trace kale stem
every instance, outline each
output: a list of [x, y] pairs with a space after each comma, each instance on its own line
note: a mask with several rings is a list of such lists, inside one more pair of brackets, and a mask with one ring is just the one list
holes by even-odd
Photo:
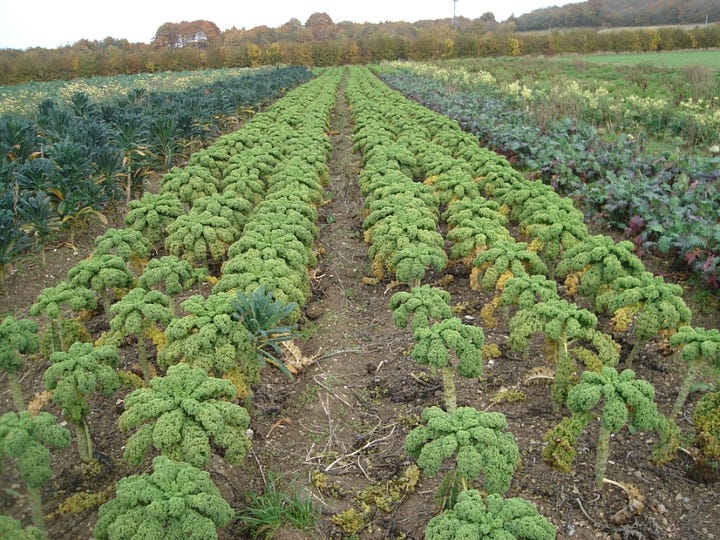
[[83, 418], [79, 423], [73, 423], [76, 435], [76, 440], [79, 454], [83, 463], [90, 463], [92, 460], [92, 442], [90, 437], [88, 425]]
[[632, 364], [640, 349], [645, 342], [644, 340], [637, 340], [625, 360], [625, 369], [632, 369]]
[[33, 525], [42, 531], [46, 535], [46, 529], [43, 510], [42, 500], [39, 487], [28, 487], [27, 489], [28, 501], [31, 511]]
[[101, 298], [103, 305], [105, 316], [109, 324], [111, 322], [112, 316], [110, 312], [110, 308], [112, 303], [111, 300], [110, 293], [108, 289], [104, 289], [101, 293]]
[[19, 412], [25, 409], [26, 406], [24, 400], [22, 388], [20, 384], [16, 373], [7, 372], [9, 386], [14, 407]]
[[690, 392], [691, 387], [695, 379], [701, 365], [701, 357], [698, 357], [690, 363], [687, 373], [680, 388], [679, 392], [670, 414], [670, 418], [673, 422], [677, 417], [685, 403]]
[[609, 456], [609, 444], [611, 432], [601, 425], [599, 430], [595, 470], [595, 485], [600, 490], [603, 486], [603, 481]]
[[451, 412], [457, 408], [457, 398], [454, 377], [453, 369], [451, 366], [447, 366], [442, 369], [443, 383], [445, 402], [447, 412]]
[[145, 383], [148, 384], [150, 380], [151, 376], [148, 363], [147, 356], [147, 349], [144, 335], [142, 328], [137, 336], [138, 350], [138, 355], [140, 367], [142, 372]]
[[553, 342], [555, 351], [557, 350], [555, 375], [551, 389], [551, 396], [555, 409], [558, 410], [564, 404], [570, 390], [575, 383], [574, 378], [577, 368], [576, 363], [570, 355], [567, 342], [564, 336], [562, 343], [557, 342]]
[[54, 353], [57, 350], [55, 346], [59, 347], [59, 351], [67, 351], [68, 348], [65, 343], [64, 332], [64, 315], [60, 309], [57, 321], [51, 321], [52, 335], [52, 349]]

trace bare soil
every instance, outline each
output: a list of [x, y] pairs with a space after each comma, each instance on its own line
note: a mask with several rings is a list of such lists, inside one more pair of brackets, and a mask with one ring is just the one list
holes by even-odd
[[[388, 281], [370, 286], [362, 279], [372, 273], [362, 232], [363, 205], [357, 184], [360, 156], [351, 152], [351, 117], [341, 95], [330, 126], [333, 151], [326, 205], [321, 208], [321, 237], [318, 245], [319, 265], [312, 273], [313, 294], [303, 309], [301, 349], [314, 362], [291, 381], [268, 366], [254, 392], [251, 408], [252, 450], [240, 467], [231, 467], [215, 457], [209, 472], [227, 500], [238, 510], [246, 504], [246, 492], [262, 493], [271, 476], [281, 489], [310, 496], [321, 513], [314, 531], [281, 530], [275, 538], [351, 538], [352, 532], [339, 527], [337, 515], [354, 508], [362, 523], [354, 536], [363, 539], [421, 539], [427, 521], [440, 510], [432, 498], [440, 478], [421, 476], [419, 482], [386, 501], [360, 502], [359, 495], [373, 486], [382, 494], [399, 484], [412, 462], [403, 450], [405, 436], [418, 422], [423, 408], [443, 403], [440, 377], [410, 360], [411, 333], [393, 326], [387, 301], [395, 290]], [[507, 319], [486, 332], [486, 342], [498, 345], [501, 357], [488, 360], [481, 379], [458, 381], [459, 404], [504, 413], [521, 452], [522, 463], [506, 496], [528, 498], [556, 527], [559, 538], [720, 539], [720, 497], [717, 470], [705, 470], [685, 452], [661, 468], [646, 460], [657, 439], [654, 434], [630, 434], [626, 429], [612, 438], [607, 478], [637, 487], [644, 500], [643, 510], [632, 511], [626, 491], [610, 484], [597, 491], [593, 481], [596, 433], [592, 429], [581, 436], [574, 470], [569, 474], [558, 473], [542, 461], [543, 435], [563, 417], [551, 405], [548, 385], [523, 383], [523, 376], [534, 367], [544, 365], [541, 343], [528, 355], [514, 354], [507, 345]], [[121, 458], [126, 438], [116, 427], [122, 409], [126, 388], [107, 398], [94, 398], [89, 418], [100, 466], [92, 471], [80, 467], [74, 447], [54, 453], [55, 477], [42, 489], [49, 533], [52, 539], [91, 539], [98, 506], [77, 512], [63, 512], [59, 505], [71, 495], [80, 492], [112, 496], [114, 483], [121, 477], [142, 471], [125, 465]], [[0, 296], [0, 312], [24, 316], [40, 290], [65, 278], [66, 270], [92, 251], [92, 239], [103, 231], [94, 223], [74, 249], [61, 245], [49, 251], [46, 267], [26, 259], [7, 278], [8, 295]], [[659, 409], [668, 414], [685, 368], [661, 346], [649, 344], [633, 364], [639, 376], [655, 384]], [[479, 311], [489, 297], [471, 290], [461, 269], [429, 278], [449, 291], [459, 316], [479, 324]], [[22, 484], [11, 464], [3, 464], [0, 479], [0, 511], [30, 522]], [[27, 397], [40, 393], [47, 359], [32, 359], [21, 381]], [[698, 326], [719, 327], [717, 306], [694, 305]], [[250, 538], [237, 520], [220, 531], [222, 539]], [[495, 403], [494, 397], [507, 388], [521, 391], [523, 401]], [[685, 434], [692, 434], [691, 415], [697, 396], [693, 394], [680, 421]], [[132, 369], [137, 361], [131, 344], [121, 349], [125, 369]], [[95, 336], [105, 329], [101, 313], [86, 323]], [[1, 384], [0, 408], [10, 409], [9, 391]], [[647, 261], [648, 267], [670, 276], [659, 261]], [[122, 214], [117, 214], [109, 225], [122, 226]], [[61, 414], [51, 403], [44, 409]]]

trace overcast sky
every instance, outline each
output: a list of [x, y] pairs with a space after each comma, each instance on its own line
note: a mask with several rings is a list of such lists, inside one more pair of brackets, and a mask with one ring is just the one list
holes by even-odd
[[[136, 42], [150, 42], [159, 26], [166, 22], [190, 21], [204, 19], [215, 23], [222, 31], [231, 28], [250, 28], [262, 25], [278, 27], [294, 17], [304, 23], [313, 12], [326, 12], [334, 22], [346, 21], [361, 22], [408, 21], [451, 17], [453, 13], [453, 0], [356, 0], [352, 1], [330, 0], [121, 0], [32, 0], [25, 2], [14, 0], [0, 0], [0, 48], [57, 47], [71, 44], [81, 39], [101, 40], [108, 36]], [[569, 4], [569, 1], [519, 0], [457, 0], [455, 7], [457, 15], [473, 19], [491, 11], [499, 22], [504, 21], [513, 13], [517, 16], [541, 7]]]

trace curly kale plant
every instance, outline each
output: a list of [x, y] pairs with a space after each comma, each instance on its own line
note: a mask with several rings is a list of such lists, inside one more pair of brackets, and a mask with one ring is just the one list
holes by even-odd
[[[556, 365], [555, 376], [551, 392], [554, 404], [559, 405], [564, 402], [568, 392], [575, 382], [577, 366], [576, 358], [592, 369], [598, 370], [604, 365], [616, 365], [618, 361], [618, 351], [612, 339], [596, 329], [597, 319], [594, 314], [562, 299], [556, 299], [537, 303], [528, 308], [520, 310], [510, 321], [510, 333], [509, 342], [512, 349], [516, 351], [528, 350], [530, 336], [543, 334], [551, 348], [551, 361]], [[582, 345], [582, 342], [591, 343], [597, 354]]]
[[654, 400], [656, 392], [650, 382], [635, 378], [635, 374], [630, 368], [618, 373], [614, 367], [605, 366], [600, 373], [585, 371], [579, 384], [572, 388], [568, 394], [567, 405], [572, 413], [587, 413], [601, 403], [602, 409], [598, 438], [595, 471], [595, 482], [597, 489], [602, 487], [609, 454], [610, 436], [619, 431], [629, 421], [632, 432], [658, 431], [665, 425], [665, 418], [658, 411]]
[[80, 261], [67, 271], [67, 277], [71, 285], [75, 287], [84, 287], [93, 291], [100, 296], [108, 322], [110, 318], [110, 309], [115, 289], [127, 289], [134, 285], [135, 278], [128, 268], [126, 262], [119, 256], [108, 254]]
[[249, 423], [249, 416], [245, 408], [225, 400], [234, 398], [237, 391], [229, 381], [208, 376], [204, 370], [181, 364], [169, 367], [166, 376], [152, 378], [148, 387], [136, 389], [125, 398], [125, 410], [119, 418], [119, 426], [122, 432], [139, 428], [128, 440], [124, 454], [125, 459], [132, 465], [139, 465], [153, 446], [163, 455], [175, 460], [185, 461], [199, 468], [208, 466], [212, 451], [211, 444], [224, 450], [224, 457], [227, 462], [234, 465], [238, 464], [246, 454], [250, 444], [246, 434]]
[[180, 216], [167, 227], [168, 234], [165, 240], [165, 249], [168, 254], [176, 256], [188, 261], [194, 266], [203, 266], [209, 263], [220, 264], [226, 257], [227, 248], [238, 238], [239, 230], [227, 218], [214, 215], [207, 211], [199, 212], [191, 210], [189, 214]]
[[535, 198], [525, 203], [519, 217], [520, 225], [525, 234], [532, 238], [532, 244], [538, 248], [537, 252], [541, 254], [546, 261], [556, 261], [560, 257], [564, 250], [571, 248], [587, 237], [588, 233], [583, 214], [574, 208], [571, 199], [559, 198], [553, 192], [549, 198], [541, 197]]
[[633, 347], [625, 360], [625, 365], [630, 368], [633, 360], [643, 344], [659, 335], [661, 331], [675, 330], [681, 326], [689, 324], [692, 314], [682, 298], [682, 286], [666, 283], [662, 277], [656, 276], [649, 272], [644, 272], [637, 276], [626, 276], [618, 278], [613, 282], [612, 289], [599, 295], [596, 302], [599, 309], [604, 309], [613, 314], [616, 330], [623, 331], [630, 329], [635, 339]]
[[454, 507], [431, 519], [425, 530], [425, 540], [446, 540], [481, 539], [554, 540], [556, 536], [555, 528], [546, 518], [539, 514], [533, 503], [521, 498], [503, 499], [499, 494], [489, 494], [484, 500], [480, 492], [473, 489], [461, 492]]
[[437, 272], [442, 271], [446, 266], [448, 261], [444, 250], [440, 246], [419, 242], [414, 244], [411, 240], [407, 245], [396, 251], [390, 259], [388, 267], [394, 269], [396, 279], [402, 283], [406, 283], [411, 287], [418, 287], [430, 267]]
[[695, 429], [695, 443], [698, 448], [702, 450], [702, 454], [705, 458], [713, 460], [720, 460], [720, 389], [716, 389], [714, 392], [710, 392], [698, 400], [693, 415], [693, 421]]
[[169, 307], [174, 314], [176, 312], [174, 299], [182, 292], [203, 279], [207, 273], [207, 269], [194, 269], [189, 262], [172, 255], [167, 255], [162, 257], [151, 259], [138, 279], [138, 286], [148, 290], [159, 289], [167, 295], [170, 299]]
[[257, 382], [262, 364], [258, 360], [252, 337], [246, 328], [234, 319], [235, 310], [232, 304], [235, 295], [228, 293], [214, 293], [206, 298], [201, 295], [193, 295], [180, 305], [187, 315], [172, 320], [165, 330], [167, 342], [158, 352], [158, 364], [164, 369], [181, 361], [194, 367], [198, 367], [209, 373], [220, 376], [232, 372], [238, 371], [238, 377], [243, 380], [236, 383], [246, 387], [237, 389], [241, 392], [249, 390], [249, 386]]
[[97, 300], [93, 291], [83, 286], [75, 286], [66, 281], [62, 281], [53, 287], [43, 289], [37, 297], [35, 303], [30, 307], [29, 314], [35, 316], [44, 314], [49, 322], [45, 329], [45, 333], [49, 339], [51, 351], [61, 350], [66, 351], [73, 341], [67, 339], [65, 330], [66, 316], [65, 310], [76, 312], [95, 309], [97, 305]]
[[110, 324], [110, 333], [107, 341], [119, 345], [125, 337], [132, 336], [137, 337], [138, 353], [138, 359], [144, 380], [147, 384], [151, 377], [147, 355], [147, 349], [145, 340], [146, 334], [151, 328], [159, 326], [166, 327], [175, 316], [169, 307], [170, 299], [163, 293], [155, 290], [149, 291], [138, 286], [132, 290], [110, 308], [112, 317]]
[[411, 327], [413, 331], [430, 326], [431, 321], [439, 322], [452, 316], [452, 311], [450, 305], [450, 294], [445, 290], [432, 287], [428, 285], [414, 288], [409, 291], [403, 291], [393, 294], [388, 305], [393, 312], [393, 322], [397, 328], [406, 328], [412, 315], [412, 323]]
[[519, 459], [519, 450], [511, 433], [504, 431], [507, 427], [505, 416], [500, 413], [478, 411], [471, 407], [459, 407], [449, 412], [444, 411], [438, 407], [433, 406], [423, 410], [421, 418], [423, 423], [410, 432], [405, 441], [405, 450], [412, 457], [417, 458], [417, 464], [426, 474], [433, 475], [440, 471], [443, 462], [455, 456], [455, 467], [451, 473], [454, 477], [452, 484], [459, 483], [466, 487], [467, 482], [475, 479], [484, 474], [483, 488], [486, 492], [502, 494], [508, 490]]
[[267, 235], [275, 231], [279, 231], [292, 234], [296, 239], [302, 242], [307, 248], [311, 248], [314, 241], [320, 234], [316, 224], [318, 219], [317, 210], [314, 205], [310, 204], [303, 200], [299, 193], [277, 190], [272, 195], [268, 194], [267, 198], [257, 205], [253, 215], [243, 230], [244, 233], [252, 232]]
[[[441, 370], [443, 375], [443, 382], [446, 406], [449, 411], [456, 407], [457, 401], [454, 380], [454, 370], [463, 377], [472, 378], [478, 377], [482, 372], [483, 367], [482, 358], [482, 349], [484, 342], [484, 334], [481, 327], [463, 324], [459, 318], [453, 317], [426, 327], [421, 327], [414, 331], [413, 336], [415, 346], [412, 352], [412, 356], [420, 365], [430, 365]], [[453, 362], [451, 351], [454, 351], [457, 362]]]
[[116, 497], [101, 506], [93, 536], [98, 540], [123, 540], [131, 538], [178, 538], [200, 540], [217, 539], [217, 529], [232, 521], [234, 512], [213, 483], [208, 472], [200, 470], [187, 463], [173, 461], [160, 455], [153, 460], [153, 472], [149, 474], [132, 475], [121, 479], [117, 484]]
[[102, 255], [117, 255], [135, 268], [140, 269], [149, 258], [152, 247], [150, 242], [141, 231], [128, 228], [118, 229], [114, 227], [105, 231], [105, 233], [95, 239], [95, 248], [91, 257], [98, 257]]
[[303, 236], [299, 228], [279, 226], [262, 232], [256, 228], [252, 230], [244, 230], [242, 236], [228, 248], [228, 257], [232, 258], [252, 252], [259, 252], [264, 260], [275, 259], [282, 259], [289, 266], [299, 272], [307, 271], [307, 268], [315, 264], [315, 256], [312, 251], [299, 237]]
[[240, 231], [245, 224], [247, 217], [253, 206], [251, 203], [231, 190], [225, 190], [221, 193], [200, 198], [195, 200], [192, 206], [192, 212], [198, 213], [207, 212], [212, 215], [222, 217], [228, 220], [234, 229]]
[[[287, 204], [287, 201], [266, 200], [263, 208], [258, 208], [243, 230], [243, 234], [239, 241], [228, 250], [228, 256], [233, 257], [242, 254], [251, 248], [263, 250], [270, 242], [280, 250], [278, 254], [282, 254], [286, 249], [299, 250], [297, 243], [301, 243], [306, 251], [312, 251], [314, 243], [320, 233], [314, 220], [308, 217], [309, 213], [298, 212], [294, 209], [302, 206], [303, 202], [296, 205]], [[282, 219], [278, 219], [277, 215], [271, 212], [276, 209], [280, 212], [289, 212]], [[261, 214], [257, 211], [269, 211]], [[277, 203], [270, 206], [270, 202]], [[317, 212], [313, 209], [313, 215]], [[309, 253], [307, 257], [312, 257]]]
[[642, 262], [634, 253], [634, 245], [629, 241], [615, 242], [614, 238], [604, 235], [593, 235], [586, 238], [565, 251], [555, 270], [556, 276], [566, 278], [565, 282], [572, 296], [577, 292], [594, 302], [598, 295], [611, 289], [615, 279], [629, 275], [637, 276], [646, 270]]
[[519, 277], [512, 277], [504, 282], [502, 291], [483, 306], [480, 312], [481, 317], [487, 328], [497, 325], [497, 321], [494, 316], [495, 310], [500, 306], [505, 306], [504, 317], [508, 318], [509, 310], [508, 306], [515, 305], [522, 309], [529, 309], [536, 303], [559, 299], [556, 282], [540, 274], [530, 275], [526, 274]]
[[373, 273], [378, 278], [384, 278], [385, 270], [396, 275], [397, 279], [414, 287], [418, 287], [428, 268], [432, 267], [436, 272], [442, 270], [447, 263], [447, 256], [444, 251], [443, 238], [437, 230], [436, 218], [430, 209], [421, 206], [417, 202], [407, 205], [405, 196], [386, 199], [380, 199], [370, 206], [371, 212], [364, 224], [366, 230], [365, 239], [370, 244], [369, 255], [373, 262]]
[[557, 425], [546, 432], [543, 439], [546, 444], [542, 452], [543, 460], [552, 467], [564, 473], [568, 473], [572, 470], [572, 466], [576, 453], [577, 438], [581, 435], [593, 418], [592, 414], [588, 412], [575, 412], [561, 420]]
[[43, 375], [44, 386], [49, 390], [53, 390], [52, 401], [62, 407], [64, 415], [75, 425], [78, 451], [83, 462], [88, 463], [93, 460], [93, 444], [86, 418], [90, 408], [86, 398], [92, 393], [98, 391], [107, 397], [119, 387], [119, 378], [114, 368], [119, 364], [120, 359], [116, 349], [110, 346], [95, 347], [90, 343], [75, 342], [67, 352], [60, 351], [53, 353], [50, 358], [52, 364]]
[[197, 151], [192, 154], [188, 160], [187, 164], [194, 166], [196, 165], [209, 170], [214, 177], [221, 180], [223, 178], [225, 170], [231, 157], [230, 153], [218, 145], [211, 145], [211, 146]]
[[497, 203], [480, 198], [474, 199], [464, 199], [454, 202], [448, 207], [443, 216], [448, 225], [448, 232], [446, 237], [452, 244], [449, 256], [450, 260], [457, 261], [469, 265], [480, 252], [499, 241], [508, 241], [512, 240], [507, 228], [507, 218], [500, 213]]
[[512, 277], [520, 277], [524, 275], [547, 274], [547, 268], [535, 252], [529, 250], [526, 243], [504, 240], [495, 243], [487, 249], [479, 253], [473, 261], [473, 269], [470, 276], [470, 286], [475, 290], [493, 290], [502, 291], [505, 282]]
[[720, 369], [720, 331], [716, 329], [706, 329], [701, 327], [681, 326], [675, 334], [670, 337], [670, 344], [674, 346], [682, 346], [680, 358], [689, 364], [688, 371], [681, 386], [670, 416], [672, 420], [676, 418], [685, 403], [697, 375], [703, 365], [709, 365]]
[[516, 172], [510, 166], [491, 166], [494, 170], [486, 172], [485, 177], [481, 184], [481, 188], [505, 208], [509, 209], [509, 218], [518, 223], [520, 214], [524, 211], [527, 205], [534, 200], [541, 200], [547, 205], [553, 205], [560, 199], [554, 191], [552, 187], [539, 181], [529, 181]]
[[259, 178], [259, 171], [255, 169], [251, 171], [244, 167], [226, 171], [226, 174], [222, 181], [223, 193], [227, 192], [231, 192], [249, 202], [253, 205], [257, 205], [265, 197], [267, 189], [264, 181]]
[[374, 224], [366, 233], [366, 239], [370, 242], [369, 255], [373, 260], [373, 270], [376, 277], [382, 278], [385, 270], [396, 275], [397, 280], [414, 287], [419, 286], [427, 268], [431, 267], [437, 271], [443, 270], [447, 262], [447, 257], [444, 251], [442, 237], [436, 230], [437, 226], [434, 219], [413, 219], [413, 211], [404, 208], [394, 200], [387, 205], [392, 212], [391, 216]]
[[506, 228], [507, 222], [507, 218], [500, 212], [498, 204], [494, 201], [488, 200], [481, 196], [470, 199], [461, 199], [450, 204], [443, 214], [443, 219], [447, 222], [449, 226], [454, 227], [482, 218], [499, 224]]
[[469, 171], [466, 167], [462, 167], [456, 164], [439, 174], [427, 178], [425, 183], [432, 186], [440, 204], [445, 205], [452, 204], [461, 200], [473, 200], [480, 196], [478, 187]]
[[[412, 315], [413, 338], [416, 343], [411, 356], [420, 364], [430, 365], [442, 371], [446, 406], [449, 410], [456, 408], [457, 402], [454, 379], [454, 369], [462, 376], [471, 378], [479, 376], [482, 371], [482, 347], [484, 343], [484, 334], [480, 327], [463, 324], [461, 320], [452, 316], [452, 311], [449, 304], [450, 296], [446, 291], [428, 286], [420, 286], [405, 292], [395, 293], [388, 304], [393, 311], [393, 319], [397, 327], [405, 329]], [[455, 352], [458, 362], [453, 366], [451, 351]]]
[[183, 168], [174, 167], [166, 174], [162, 177], [161, 182], [160, 194], [172, 194], [178, 198], [181, 202], [191, 204], [198, 198], [218, 193], [219, 181], [209, 171], [199, 166], [187, 166]]
[[44, 540], [46, 536], [42, 529], [34, 526], [31, 526], [24, 528], [21, 522], [9, 516], [0, 515], [0, 538], [5, 538], [9, 540]]
[[129, 211], [125, 217], [125, 224], [128, 228], [138, 231], [153, 244], [157, 248], [165, 238], [167, 226], [186, 212], [182, 202], [174, 193], [158, 194], [145, 193], [140, 200], [131, 200], [128, 204]]
[[18, 372], [23, 368], [23, 359], [21, 355], [31, 354], [38, 351], [39, 347], [38, 332], [38, 324], [28, 319], [17, 320], [12, 315], [8, 315], [0, 323], [0, 372], [6, 372], [14, 407], [19, 411], [25, 408], [23, 393], [18, 377]]
[[505, 284], [500, 300], [500, 305], [513, 305], [517, 306], [521, 309], [531, 309], [532, 306], [540, 302], [546, 302], [559, 299], [556, 282], [547, 278], [543, 275], [539, 274], [511, 278]]
[[[251, 293], [263, 285], [274, 294], [277, 300], [286, 304], [303, 305], [310, 293], [310, 284], [307, 269], [300, 271], [293, 267], [283, 258], [275, 257], [272, 251], [263, 251], [251, 249], [228, 260], [222, 265], [222, 276], [213, 288], [213, 293], [241, 291], [245, 293]], [[296, 319], [299, 315], [299, 309], [292, 316]]]
[[45, 532], [44, 518], [40, 488], [52, 477], [51, 456], [50, 448], [57, 449], [67, 447], [71, 441], [70, 433], [58, 424], [54, 416], [45, 412], [40, 412], [36, 417], [25, 410], [18, 413], [10, 412], [0, 415], [0, 458], [6, 457], [16, 459], [19, 467], [20, 474], [28, 487], [28, 497], [31, 508], [34, 526]]

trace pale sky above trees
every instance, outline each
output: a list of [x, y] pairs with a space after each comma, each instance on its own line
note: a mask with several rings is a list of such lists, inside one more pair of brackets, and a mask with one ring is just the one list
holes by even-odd
[[[453, 16], [453, 0], [362, 0], [358, 2], [331, 0], [236, 0], [231, 2], [219, 0], [123, 0], [106, 2], [95, 0], [36, 0], [24, 4], [15, 0], [0, 0], [0, 48], [24, 49], [31, 47], [55, 48], [72, 44], [81, 39], [102, 40], [107, 36], [132, 42], [150, 42], [159, 26], [166, 22], [177, 22], [203, 19], [213, 22], [223, 31], [233, 27], [247, 29], [262, 25], [277, 28], [294, 17], [304, 23], [313, 12], [326, 12], [335, 23], [343, 21], [364, 22], [402, 21], [413, 22], [418, 20], [448, 18]], [[571, 3], [567, 0], [456, 0], [455, 11], [457, 15], [473, 19], [491, 11], [499, 23], [513, 14], [517, 16], [539, 8]]]

